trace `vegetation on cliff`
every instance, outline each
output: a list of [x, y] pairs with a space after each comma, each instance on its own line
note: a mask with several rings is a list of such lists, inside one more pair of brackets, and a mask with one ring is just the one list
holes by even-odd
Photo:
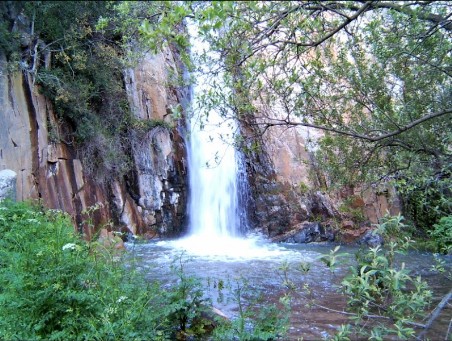
[[[115, 176], [120, 177], [129, 171], [131, 167], [130, 152], [132, 135], [130, 131], [137, 130], [141, 131], [146, 127], [135, 120], [130, 111], [124, 80], [124, 69], [130, 67], [150, 49], [160, 51], [165, 43], [172, 42], [159, 36], [151, 37], [142, 35], [140, 25], [148, 18], [157, 18], [168, 4], [158, 3], [139, 3], [96, 1], [76, 1], [62, 2], [58, 1], [36, 2], [20, 1], [16, 2], [1, 2], [0, 13], [3, 19], [0, 29], [3, 34], [0, 43], [0, 48], [7, 57], [10, 70], [23, 72], [52, 103], [59, 120], [57, 123], [48, 121], [49, 139], [54, 142], [61, 142], [74, 147], [83, 161], [85, 171], [92, 174], [93, 179], [99, 182], [107, 181]], [[157, 125], [163, 126], [158, 122], [154, 122], [146, 128], [151, 129]], [[176, 21], [167, 24], [177, 26]], [[146, 28], [150, 29], [154, 25], [148, 24]]]

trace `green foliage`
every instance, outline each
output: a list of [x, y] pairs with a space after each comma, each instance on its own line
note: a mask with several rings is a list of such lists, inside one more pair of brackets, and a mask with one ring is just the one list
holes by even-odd
[[204, 318], [207, 314], [211, 305], [209, 300], [204, 297], [203, 287], [199, 279], [191, 276], [187, 276], [184, 270], [184, 266], [187, 261], [182, 253], [178, 258], [174, 260], [172, 267], [173, 272], [177, 275], [178, 283], [169, 291], [164, 294], [167, 304], [162, 308], [171, 325], [177, 326], [179, 331], [183, 338], [194, 336], [201, 336], [208, 333], [211, 323], [208, 319]]
[[436, 172], [432, 174], [431, 170], [424, 167], [415, 168], [404, 176], [399, 178], [395, 183], [397, 189], [402, 201], [404, 209], [404, 214], [422, 231], [430, 231], [438, 223], [441, 218], [452, 214], [452, 172], [451, 163]]
[[[381, 339], [394, 335], [400, 339], [406, 339], [414, 336], [414, 331], [410, 323], [422, 316], [431, 298], [432, 294], [427, 285], [420, 277], [413, 278], [405, 267], [404, 263], [398, 264], [395, 257], [397, 253], [404, 253], [410, 245], [411, 240], [399, 241], [399, 235], [405, 228], [402, 222], [403, 217], [398, 216], [394, 217], [386, 217], [385, 221], [378, 226], [376, 232], [384, 237], [388, 247], [383, 249], [379, 246], [364, 250], [357, 254], [358, 265], [351, 268], [351, 273], [342, 282], [343, 290], [347, 298], [348, 309], [357, 314], [352, 318], [355, 320], [354, 329], [359, 335], [366, 336], [372, 335], [373, 339]], [[363, 319], [373, 318], [372, 327], [367, 328], [360, 325]]]
[[262, 305], [262, 297], [254, 292], [247, 280], [240, 279], [235, 282], [235, 286], [232, 288], [233, 298], [233, 302], [237, 304], [238, 308], [238, 317], [230, 321], [224, 321], [214, 330], [213, 339], [218, 340], [273, 340], [282, 337], [286, 334], [289, 323], [289, 314], [290, 308], [288, 298], [282, 297], [278, 305], [273, 304], [269, 305]]
[[330, 251], [329, 255], [323, 256], [318, 259], [323, 262], [330, 270], [333, 274], [339, 263], [339, 259], [345, 255], [344, 253], [338, 253], [339, 249], [340, 251], [340, 246], [336, 246], [333, 250]]
[[298, 186], [298, 190], [299, 190], [302, 195], [303, 193], [303, 195], [308, 193], [310, 189], [304, 182], [300, 182]]
[[350, 196], [342, 202], [338, 209], [342, 213], [346, 214], [348, 216], [356, 222], [364, 222], [366, 219], [364, 212], [362, 207], [353, 207], [353, 203], [357, 200], [355, 196]]
[[8, 60], [13, 60], [17, 63], [19, 58], [20, 44], [20, 33], [16, 31], [12, 31], [12, 27], [14, 23], [9, 13], [18, 11], [18, 4], [13, 2], [5, 2], [0, 2], [0, 52], [3, 52]]
[[[3, 19], [0, 24], [0, 48], [5, 52], [10, 64], [17, 64], [16, 69], [30, 74], [42, 93], [50, 99], [60, 120], [65, 123], [60, 132], [51, 125], [51, 142], [64, 142], [75, 147], [87, 171], [99, 182], [107, 181], [114, 176], [123, 176], [130, 168], [130, 140], [134, 129], [122, 72], [127, 67], [133, 67], [140, 58], [151, 49], [155, 54], [167, 47], [177, 50], [188, 65], [188, 37], [182, 22], [187, 13], [187, 6], [164, 1], [147, 2], [73, 1], [62, 2], [54, 1], [36, 2], [5, 2], [0, 5], [0, 15]], [[170, 77], [179, 73], [170, 71], [169, 85], [182, 84], [178, 77]]]
[[[123, 84], [123, 75], [122, 50], [118, 36], [96, 32], [95, 25], [99, 16], [112, 12], [107, 2], [82, 2], [70, 1], [65, 3], [59, 2], [30, 2], [25, 4], [23, 9], [25, 20], [31, 20], [34, 30], [33, 35], [37, 38], [36, 46], [28, 46], [35, 52], [24, 55], [24, 61], [28, 65], [36, 83], [40, 86], [40, 91], [50, 99], [60, 120], [65, 121], [65, 128], [57, 142], [63, 141], [76, 145], [87, 171], [93, 174], [93, 178], [100, 182], [104, 181], [114, 175], [122, 175], [128, 170], [130, 162], [127, 152], [127, 120], [130, 115], [127, 97]], [[42, 61], [48, 57], [50, 63], [44, 66]]]
[[159, 119], [144, 120], [132, 119], [132, 121], [131, 125], [133, 129], [141, 132], [146, 133], [158, 127], [162, 127], [162, 128], [170, 130], [172, 127], [169, 123], [163, 120]]
[[[89, 339], [116, 340], [120, 339], [141, 340], [170, 340], [177, 329], [173, 315], [168, 309], [184, 305], [194, 290], [193, 286], [186, 286], [191, 280], [184, 277], [181, 285], [185, 288], [184, 294], [180, 296], [180, 287], [165, 293], [160, 284], [148, 282], [130, 267], [126, 269], [118, 255], [98, 254], [95, 243], [86, 243], [75, 235], [69, 217], [61, 212], [53, 210], [44, 210], [38, 206], [22, 203], [18, 204], [2, 203], [0, 207], [1, 258], [0, 269], [0, 339], [44, 339], [48, 340]], [[204, 308], [197, 306], [190, 310], [190, 314], [199, 314], [195, 310]]]
[[447, 254], [452, 252], [452, 216], [448, 216], [446, 217], [442, 217], [437, 224], [433, 225], [433, 230], [430, 231], [429, 235], [433, 240], [437, 247], [437, 251], [442, 253]]
[[450, 215], [450, 182], [451, 146], [450, 121], [452, 104], [450, 67], [452, 43], [449, 26], [441, 26], [439, 22], [449, 17], [451, 9], [448, 3], [436, 1], [421, 4], [415, 2], [385, 6], [380, 2], [366, 3], [355, 1], [334, 3], [334, 8], [309, 1], [301, 3], [288, 1], [248, 1], [244, 2], [216, 2], [194, 6], [200, 37], [209, 43], [210, 50], [198, 58], [201, 63], [209, 62], [212, 88], [205, 92], [202, 103], [206, 113], [213, 108], [227, 117], [232, 116], [239, 121], [243, 138], [259, 141], [266, 130], [275, 125], [317, 127], [325, 132], [316, 153], [317, 162], [326, 175], [330, 189], [364, 182], [369, 185], [393, 181], [404, 198], [405, 216], [414, 221], [420, 230], [428, 230], [443, 216]]
[[[28, 340], [168, 340], [194, 338], [203, 338], [209, 334], [215, 325], [214, 339], [266, 340], [273, 339], [285, 332], [288, 322], [287, 318], [288, 308], [287, 302], [283, 300], [279, 309], [272, 305], [264, 307], [262, 300], [249, 300], [250, 286], [238, 284], [233, 292], [235, 301], [239, 305], [240, 315], [235, 319], [214, 321], [211, 313], [211, 303], [204, 295], [204, 289], [199, 279], [186, 274], [184, 267], [187, 261], [183, 254], [174, 261], [172, 269], [178, 283], [164, 286], [158, 282], [149, 282], [142, 274], [135, 270], [133, 261], [128, 258], [123, 260], [120, 254], [110, 252], [96, 242], [86, 242], [76, 235], [68, 215], [56, 210], [46, 210], [37, 204], [2, 202], [0, 204], [0, 312], [0, 338], [7, 340], [15, 339]], [[219, 290], [223, 290], [224, 282], [218, 281]], [[96, 207], [85, 213], [89, 216]]]

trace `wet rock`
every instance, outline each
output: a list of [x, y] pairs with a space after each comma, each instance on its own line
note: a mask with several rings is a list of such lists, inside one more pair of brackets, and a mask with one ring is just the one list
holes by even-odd
[[[366, 245], [370, 247], [374, 247], [378, 245], [383, 245], [383, 239], [380, 235], [372, 233], [375, 230], [367, 226], [363, 226], [358, 228], [354, 227], [355, 228], [342, 228], [338, 236], [341, 242], [348, 244], [353, 244], [355, 243], [359, 245]], [[345, 221], [342, 226], [344, 227], [344, 223], [348, 223]]]
[[274, 242], [304, 243], [316, 242], [329, 241], [334, 241], [335, 237], [335, 234], [332, 228], [328, 225], [324, 225], [318, 222], [302, 222], [296, 226], [291, 230], [282, 235], [276, 236], [271, 239]]
[[383, 237], [381, 235], [373, 233], [374, 230], [373, 230], [368, 229], [364, 234], [357, 242], [358, 244], [362, 245], [366, 245], [370, 247], [375, 247], [384, 243]]
[[339, 234], [339, 238], [341, 242], [346, 244], [350, 244], [354, 243], [363, 236], [367, 229], [365, 226], [364, 228], [354, 229], [341, 229]]
[[0, 200], [7, 199], [9, 199], [15, 201], [16, 199], [16, 182], [17, 176], [16, 172], [15, 172], [11, 170], [8, 169], [0, 171]]

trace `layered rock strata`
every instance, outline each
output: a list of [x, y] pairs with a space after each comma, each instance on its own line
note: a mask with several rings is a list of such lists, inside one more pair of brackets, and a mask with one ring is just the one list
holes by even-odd
[[[0, 56], [0, 121], [0, 170], [11, 169], [17, 173], [17, 200], [38, 199], [47, 207], [65, 211], [71, 216], [79, 230], [89, 238], [95, 233], [93, 226], [100, 226], [109, 222], [135, 233], [146, 234], [150, 236], [158, 234], [176, 234], [183, 226], [186, 201], [186, 180], [185, 147], [181, 132], [184, 128], [182, 119], [176, 120], [170, 115], [172, 107], [188, 101], [188, 89], [168, 85], [169, 75], [180, 72], [177, 53], [169, 49], [156, 56], [146, 55], [135, 68], [125, 71], [125, 82], [133, 114], [137, 120], [161, 120], [167, 123], [165, 127], [157, 126], [137, 138], [131, 137], [130, 153], [133, 164], [129, 173], [124, 178], [112, 178], [100, 183], [86, 172], [77, 151], [77, 147], [68, 137], [69, 126], [57, 116], [49, 100], [40, 94], [29, 73], [8, 73], [5, 56]], [[59, 139], [50, 138], [49, 134], [57, 134]]]

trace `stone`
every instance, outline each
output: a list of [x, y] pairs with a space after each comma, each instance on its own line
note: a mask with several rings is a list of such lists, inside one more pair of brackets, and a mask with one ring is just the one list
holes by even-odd
[[16, 199], [16, 183], [17, 175], [14, 171], [7, 169], [0, 171], [0, 200], [7, 199], [9, 199], [15, 201]]
[[282, 235], [277, 236], [270, 239], [274, 242], [304, 243], [318, 242], [327, 241], [334, 241], [335, 237], [334, 231], [330, 227], [326, 225], [324, 226], [318, 222], [310, 222], [306, 221], [297, 225], [288, 232]]
[[342, 225], [343, 230], [344, 229], [354, 229], [355, 227], [355, 225], [353, 221], [349, 220], [344, 220], [341, 225]]
[[366, 245], [370, 247], [375, 247], [384, 243], [383, 236], [379, 235], [372, 232], [375, 231], [370, 229], [365, 232], [365, 234], [356, 242], [361, 245]]
[[341, 229], [340, 234], [340, 241], [346, 244], [350, 244], [354, 243], [359, 239], [360, 239], [363, 234], [367, 231], [367, 228], [362, 228], [358, 229]]
[[111, 232], [104, 228], [100, 230], [99, 238], [98, 239], [98, 243], [107, 249], [112, 250], [125, 250], [124, 242], [123, 241], [119, 236], [115, 236], [114, 232]]

